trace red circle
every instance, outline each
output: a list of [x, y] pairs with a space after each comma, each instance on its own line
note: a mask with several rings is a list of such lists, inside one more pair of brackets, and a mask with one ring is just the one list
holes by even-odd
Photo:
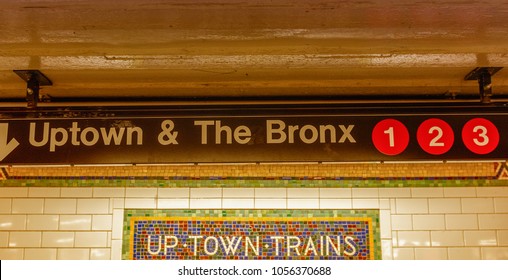
[[487, 154], [491, 152], [496, 149], [499, 143], [499, 133], [497, 127], [493, 123], [486, 119], [482, 118], [476, 118], [472, 119], [465, 124], [462, 130], [462, 139], [465, 145], [471, 152], [482, 155]]
[[404, 124], [397, 120], [393, 119], [385, 119], [376, 124], [372, 132], [372, 141], [377, 150], [383, 154], [392, 156], [397, 155], [403, 152], [407, 147], [409, 143], [409, 134], [407, 129]]
[[449, 124], [442, 120], [437, 118], [433, 118], [424, 121], [419, 127], [417, 131], [417, 140], [421, 148], [426, 152], [433, 155], [440, 155], [445, 153], [449, 151], [453, 145], [454, 141], [454, 133], [452, 129]]

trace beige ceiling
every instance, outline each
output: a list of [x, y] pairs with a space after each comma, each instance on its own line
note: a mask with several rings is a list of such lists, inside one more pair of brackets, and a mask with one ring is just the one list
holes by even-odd
[[[464, 76], [476, 66], [493, 66], [508, 67], [508, 1], [433, 1], [367, 0], [339, 1], [309, 0], [242, 0], [181, 0], [175, 1], [119, 0], [0, 0], [0, 98], [23, 98], [25, 83], [11, 71], [17, 69], [40, 69], [54, 82], [54, 86], [43, 88], [42, 93], [57, 97], [128, 97], [262, 96], [285, 95], [308, 96], [358, 94], [442, 94], [447, 93], [476, 94], [478, 90], [476, 81], [464, 81]], [[493, 76], [494, 92], [508, 94], [508, 68]]]

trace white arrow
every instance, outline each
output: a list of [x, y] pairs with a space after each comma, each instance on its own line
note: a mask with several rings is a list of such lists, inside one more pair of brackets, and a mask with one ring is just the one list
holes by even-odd
[[0, 123], [0, 161], [1, 161], [11, 153], [19, 144], [19, 142], [14, 138], [9, 141], [9, 143], [7, 143], [8, 130], [8, 124], [6, 123]]

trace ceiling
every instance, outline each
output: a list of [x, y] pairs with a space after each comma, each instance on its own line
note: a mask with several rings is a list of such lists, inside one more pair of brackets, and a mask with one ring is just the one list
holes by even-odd
[[[359, 0], [347, 1], [299, 0], [190, 0], [186, 1], [114, 0], [1, 0], [0, 5], [0, 100], [24, 98], [26, 83], [11, 71], [17, 69], [39, 69], [54, 82], [54, 86], [42, 88], [41, 94], [55, 98], [112, 98], [119, 101], [131, 98], [188, 98], [203, 97], [226, 98], [266, 98], [276, 96], [299, 98], [361, 96], [420, 95], [442, 96], [451, 94], [476, 95], [479, 87], [475, 81], [465, 81], [464, 77], [473, 69], [480, 66], [508, 67], [508, 1], [480, 1], [456, 0], [442, 1]], [[508, 94], [508, 69], [503, 69], [493, 76], [493, 94]]]

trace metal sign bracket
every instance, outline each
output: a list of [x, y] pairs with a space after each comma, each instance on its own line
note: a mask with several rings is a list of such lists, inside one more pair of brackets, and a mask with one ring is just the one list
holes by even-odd
[[17, 75], [27, 83], [26, 92], [27, 108], [33, 109], [37, 108], [37, 103], [39, 99], [39, 92], [40, 86], [51, 86], [52, 84], [51, 80], [40, 71], [38, 70], [13, 70]]
[[492, 84], [491, 77], [496, 73], [504, 67], [477, 67], [472, 71], [465, 76], [464, 80], [477, 80], [479, 84], [479, 88], [480, 100], [481, 102], [486, 104], [491, 102], [491, 98], [493, 94], [492, 91]]

